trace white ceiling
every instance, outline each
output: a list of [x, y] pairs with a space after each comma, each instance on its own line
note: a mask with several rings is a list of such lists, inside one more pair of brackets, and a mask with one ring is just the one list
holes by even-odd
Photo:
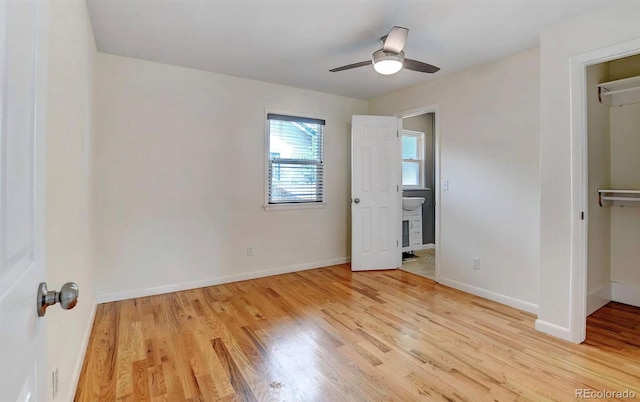
[[[281, 84], [364, 99], [370, 98], [407, 87], [535, 46], [539, 43], [539, 33], [543, 28], [566, 19], [610, 4], [634, 0], [263, 0], [87, 0], [91, 20], [99, 51]], [[332, 74], [328, 69], [370, 59], [371, 53], [380, 48], [378, 38], [386, 34], [394, 24], [410, 28], [405, 52], [407, 57], [439, 66], [443, 70], [433, 75], [404, 70], [393, 76], [380, 76], [370, 66]]]

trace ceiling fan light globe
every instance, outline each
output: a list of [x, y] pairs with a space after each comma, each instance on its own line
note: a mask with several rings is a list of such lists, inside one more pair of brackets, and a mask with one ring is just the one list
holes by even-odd
[[374, 53], [372, 57], [373, 64], [374, 70], [380, 74], [387, 75], [391, 75], [396, 73], [401, 70], [403, 66], [404, 56], [404, 52], [396, 53], [392, 53], [379, 50]]
[[386, 75], [391, 75], [396, 73], [401, 70], [403, 66], [402, 63], [396, 60], [384, 60], [374, 64], [374, 68], [379, 74]]

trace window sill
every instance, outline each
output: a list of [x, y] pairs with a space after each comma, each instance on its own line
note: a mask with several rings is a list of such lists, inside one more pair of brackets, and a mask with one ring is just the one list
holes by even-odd
[[262, 207], [267, 211], [295, 210], [312, 209], [319, 209], [327, 207], [327, 203], [323, 202], [316, 202], [312, 203], [299, 203], [277, 204], [266, 204]]
[[404, 191], [430, 191], [431, 189], [431, 188], [415, 186], [403, 186], [402, 189]]

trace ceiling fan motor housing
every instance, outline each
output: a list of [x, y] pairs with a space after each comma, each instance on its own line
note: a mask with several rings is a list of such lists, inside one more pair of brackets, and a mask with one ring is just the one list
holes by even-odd
[[377, 63], [386, 60], [391, 60], [398, 61], [402, 63], [404, 62], [404, 52], [402, 51], [398, 53], [387, 52], [381, 49], [372, 54], [372, 59], [373, 63]]

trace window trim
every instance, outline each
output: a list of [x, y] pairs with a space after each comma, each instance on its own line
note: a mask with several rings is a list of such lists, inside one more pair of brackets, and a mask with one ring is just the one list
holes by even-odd
[[[404, 137], [405, 135], [419, 138], [417, 148], [418, 146], [419, 159], [406, 159], [402, 158], [402, 162], [419, 162], [419, 185], [402, 185], [403, 190], [426, 190], [425, 183], [425, 158], [426, 154], [425, 139], [425, 133], [420, 131], [409, 130], [403, 129], [401, 136]], [[401, 156], [402, 154], [402, 140], [401, 142]]]
[[319, 202], [272, 203], [269, 203], [269, 179], [270, 157], [270, 143], [269, 122], [268, 115], [272, 114], [295, 117], [312, 119], [325, 121], [323, 133], [323, 162], [326, 162], [327, 120], [325, 116], [303, 112], [299, 112], [287, 110], [265, 108], [263, 119], [265, 146], [263, 151], [264, 165], [263, 177], [264, 183], [263, 205], [262, 206], [265, 211], [291, 210], [312, 209], [325, 208], [327, 204], [328, 194], [326, 183], [327, 182], [326, 169], [323, 173], [323, 200]]

